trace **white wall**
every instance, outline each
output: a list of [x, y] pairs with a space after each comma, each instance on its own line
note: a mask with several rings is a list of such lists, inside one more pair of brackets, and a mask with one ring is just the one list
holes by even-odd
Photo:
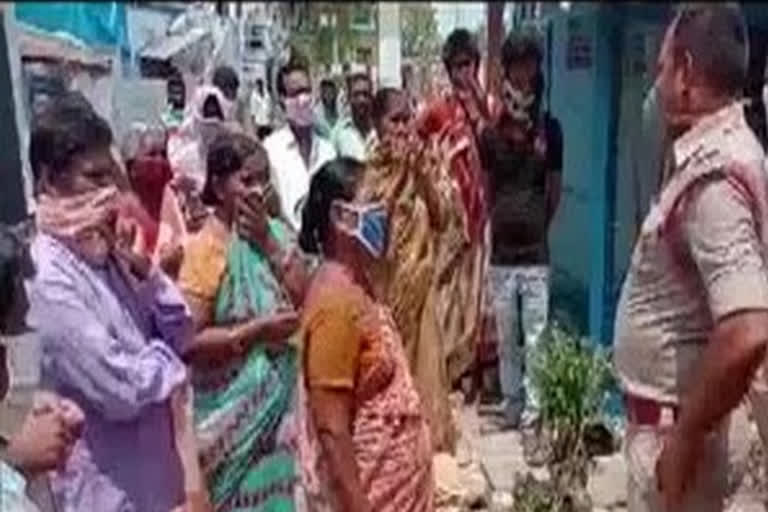
[[21, 159], [25, 200], [28, 214], [33, 214], [35, 210], [35, 204], [33, 190], [33, 179], [28, 157], [29, 135], [29, 124], [26, 114], [21, 67], [21, 62], [17, 42], [17, 26], [15, 20], [15, 12], [12, 4], [6, 4], [3, 18], [8, 50], [8, 60], [10, 68], [10, 75], [13, 86], [12, 91], [14, 103], [15, 122], [18, 135], [20, 155]]
[[127, 21], [130, 40], [132, 47], [137, 51], [139, 51], [152, 42], [165, 37], [166, 30], [175, 15], [166, 11], [151, 8], [133, 7], [127, 8]]

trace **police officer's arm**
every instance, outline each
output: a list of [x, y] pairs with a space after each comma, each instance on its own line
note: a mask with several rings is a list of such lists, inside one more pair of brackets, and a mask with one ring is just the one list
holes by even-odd
[[744, 189], [723, 178], [703, 184], [688, 205], [681, 225], [686, 244], [701, 276], [714, 322], [714, 328], [684, 400], [676, 433], [684, 439], [699, 439], [714, 428], [744, 397], [764, 356], [768, 337], [768, 270], [753, 211]]

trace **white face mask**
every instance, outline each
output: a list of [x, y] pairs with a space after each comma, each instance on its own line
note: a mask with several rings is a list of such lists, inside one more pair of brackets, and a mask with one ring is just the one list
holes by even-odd
[[508, 113], [514, 120], [527, 123], [531, 123], [531, 109], [535, 101], [535, 93], [530, 93], [526, 94], [512, 85], [506, 79], [503, 84], [503, 94], [502, 98], [506, 109]]
[[312, 99], [310, 93], [302, 93], [295, 97], [284, 99], [286, 114], [286, 116], [290, 123], [299, 127], [307, 127], [312, 125], [314, 118], [312, 107]]

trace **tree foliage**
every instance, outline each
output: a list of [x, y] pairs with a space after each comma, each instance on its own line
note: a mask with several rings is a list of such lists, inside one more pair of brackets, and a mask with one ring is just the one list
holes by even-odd
[[355, 28], [355, 19], [361, 14], [371, 17], [375, 17], [375, 7], [367, 2], [350, 3], [318, 2], [306, 2], [302, 23], [291, 36], [291, 43], [311, 59], [314, 64], [329, 65], [334, 62], [334, 44], [336, 44], [339, 63], [355, 60], [354, 52], [362, 33]]
[[400, 11], [401, 21], [401, 41], [403, 57], [408, 58], [434, 56], [440, 51], [441, 39], [439, 35], [435, 9], [427, 2], [415, 2], [413, 3], [401, 3]]

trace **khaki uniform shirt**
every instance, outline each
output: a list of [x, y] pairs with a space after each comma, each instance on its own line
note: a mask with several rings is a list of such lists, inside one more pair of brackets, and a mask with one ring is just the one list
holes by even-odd
[[689, 385], [692, 373], [716, 322], [728, 315], [748, 309], [768, 309], [768, 273], [763, 242], [767, 240], [768, 206], [768, 177], [763, 166], [764, 152], [745, 121], [741, 104], [734, 103], [700, 121], [674, 143], [672, 174], [664, 185], [645, 220], [632, 257], [631, 266], [622, 291], [615, 324], [615, 360], [620, 381], [625, 391], [637, 396], [677, 405]]

